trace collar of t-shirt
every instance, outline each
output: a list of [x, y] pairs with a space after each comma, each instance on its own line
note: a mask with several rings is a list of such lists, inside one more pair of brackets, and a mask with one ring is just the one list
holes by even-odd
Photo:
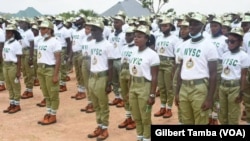
[[114, 32], [115, 36], [117, 36], [123, 31], [121, 30], [117, 30]]
[[130, 43], [128, 43], [128, 47], [130, 47], [134, 46], [134, 42], [133, 41]]
[[8, 40], [7, 41], [8, 45], [9, 44], [11, 43], [15, 40], [13, 36], [12, 38], [11, 38]]

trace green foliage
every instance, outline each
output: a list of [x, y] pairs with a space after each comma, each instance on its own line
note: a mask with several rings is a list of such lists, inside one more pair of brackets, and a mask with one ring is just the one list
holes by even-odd
[[78, 16], [82, 14], [83, 14], [87, 17], [96, 17], [99, 15], [92, 10], [88, 10], [80, 9], [77, 13], [76, 11], [66, 12], [60, 13], [59, 15], [65, 18], [66, 19], [67, 19]]
[[[162, 7], [170, 1], [168, 0], [138, 0], [142, 3], [142, 7], [145, 8], [149, 9], [151, 12], [156, 14], [159, 13]], [[158, 3], [158, 6], [156, 7], [155, 8], [155, 3]]]

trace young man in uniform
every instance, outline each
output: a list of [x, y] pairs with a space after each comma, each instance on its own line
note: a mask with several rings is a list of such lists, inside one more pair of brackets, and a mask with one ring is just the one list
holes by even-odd
[[113, 48], [112, 44], [104, 38], [102, 33], [104, 28], [103, 22], [98, 20], [97, 20], [92, 23], [91, 22], [92, 27], [91, 32], [92, 36], [95, 40], [95, 41], [91, 46], [91, 63], [90, 68], [89, 89], [89, 93], [90, 93], [94, 108], [96, 112], [96, 121], [98, 125], [98, 126], [94, 132], [90, 134], [88, 134], [88, 138], [93, 138], [97, 137], [97, 141], [105, 140], [109, 135], [108, 133], [109, 119], [109, 114], [110, 114], [108, 102], [108, 95], [111, 91], [112, 78], [113, 58], [114, 58], [113, 53]]
[[70, 97], [73, 98], [77, 100], [80, 100], [86, 98], [85, 88], [84, 87], [82, 83], [82, 72], [81, 68], [82, 62], [82, 53], [81, 42], [85, 37], [86, 36], [85, 33], [84, 25], [85, 23], [85, 17], [82, 17], [80, 16], [76, 18], [76, 20], [75, 24], [77, 28], [73, 33], [72, 36], [72, 49], [71, 53], [70, 58], [72, 58], [73, 63], [75, 70], [78, 87], [78, 92], [74, 95]]
[[56, 27], [54, 32], [55, 34], [56, 39], [61, 43], [62, 47], [61, 59], [60, 78], [60, 90], [58, 91], [62, 92], [67, 91], [66, 83], [67, 71], [67, 62], [71, 51], [70, 40], [71, 34], [70, 36], [69, 30], [66, 29], [63, 25], [63, 18], [60, 16], [59, 16], [55, 18], [55, 23]]
[[24, 18], [23, 17], [20, 21], [20, 27], [23, 31], [21, 32], [22, 38], [22, 40], [20, 41], [22, 48], [23, 53], [22, 57], [22, 61], [21, 66], [22, 64], [22, 70], [24, 78], [24, 82], [26, 87], [26, 89], [22, 95], [21, 98], [23, 99], [32, 98], [33, 96], [34, 77], [34, 67], [33, 63], [34, 47], [34, 35], [29, 26], [29, 22], [28, 19]]
[[180, 63], [181, 67], [178, 74], [177, 88], [175, 98], [175, 102], [177, 106], [180, 106], [182, 123], [185, 124], [193, 124], [197, 125], [204, 124], [208, 124], [209, 115], [209, 111], [212, 107], [213, 101], [213, 96], [215, 91], [216, 83], [216, 74], [217, 67], [218, 53], [215, 46], [210, 41], [203, 37], [202, 32], [206, 22], [205, 16], [199, 13], [194, 13], [189, 19], [189, 26], [191, 39], [182, 44], [181, 48], [182, 48], [179, 56], [181, 60]]
[[[174, 27], [174, 25], [172, 19], [166, 17], [160, 24], [160, 28], [163, 34], [163, 36], [158, 37], [156, 41], [155, 49], [158, 54], [160, 58], [160, 65], [158, 75], [158, 87], [160, 94], [161, 106], [159, 111], [154, 114], [155, 117], [158, 117], [163, 116], [163, 118], [170, 118], [172, 115], [172, 107], [174, 99], [173, 88], [172, 86], [173, 82], [174, 67], [175, 61], [175, 55], [174, 53], [176, 45], [180, 40], [179, 39], [176, 35], [170, 33]], [[166, 103], [167, 105], [167, 110], [166, 107]]]
[[125, 34], [122, 30], [122, 25], [124, 24], [124, 20], [123, 17], [119, 16], [116, 16], [112, 19], [114, 19], [114, 26], [115, 30], [114, 32], [110, 34], [109, 39], [108, 39], [113, 46], [113, 51], [115, 55], [115, 57], [113, 61], [113, 81], [112, 80], [113, 86], [113, 90], [115, 95], [115, 99], [109, 104], [111, 105], [115, 105], [118, 107], [124, 107], [124, 103], [120, 94], [119, 73], [120, 75], [121, 67], [121, 51], [122, 47], [126, 44], [125, 38]]
[[120, 80], [121, 94], [124, 102], [124, 106], [126, 113], [126, 117], [125, 121], [118, 125], [118, 128], [126, 128], [127, 130], [131, 130], [135, 128], [136, 128], [135, 122], [134, 122], [132, 118], [130, 105], [128, 99], [129, 101], [129, 90], [130, 80], [129, 65], [130, 59], [133, 55], [135, 51], [137, 51], [138, 48], [135, 46], [134, 41], [134, 33], [135, 27], [128, 27], [125, 34], [126, 37], [125, 37], [127, 44], [122, 48], [121, 55], [121, 65]]
[[210, 21], [210, 25], [211, 35], [209, 38], [211, 41], [216, 47], [218, 52], [219, 58], [217, 64], [217, 81], [216, 90], [215, 90], [213, 106], [210, 115], [209, 120], [209, 124], [212, 125], [218, 125], [218, 120], [219, 104], [219, 88], [221, 79], [222, 67], [222, 56], [226, 51], [227, 53], [228, 49], [227, 45], [225, 41], [228, 38], [223, 35], [222, 34], [222, 19], [219, 17], [215, 17]]

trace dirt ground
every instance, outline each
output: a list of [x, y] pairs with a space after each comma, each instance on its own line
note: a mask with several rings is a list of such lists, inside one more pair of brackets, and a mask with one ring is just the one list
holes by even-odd
[[[21, 99], [20, 104], [22, 109], [20, 112], [13, 114], [6, 114], [1, 111], [5, 109], [9, 106], [8, 94], [7, 90], [0, 92], [0, 141], [93, 141], [97, 139], [87, 139], [87, 134], [91, 133], [97, 126], [95, 119], [95, 113], [88, 114], [80, 111], [81, 108], [85, 107], [87, 103], [87, 99], [79, 100], [69, 98], [77, 92], [75, 74], [71, 73], [70, 75], [71, 79], [67, 84], [68, 91], [60, 93], [60, 104], [59, 109], [57, 115], [57, 123], [55, 124], [44, 126], [37, 124], [37, 121], [42, 119], [46, 111], [45, 108], [36, 107], [36, 103], [40, 102], [43, 98], [39, 86], [34, 87], [34, 97], [30, 99]], [[113, 106], [110, 106], [110, 124], [108, 129], [109, 133], [109, 138], [105, 139], [108, 141], [121, 141], [136, 140], [136, 131], [134, 130], [128, 131], [124, 129], [120, 129], [117, 127], [125, 118], [125, 112], [124, 108], [117, 108]], [[153, 113], [160, 109], [160, 104], [159, 97], [156, 98], [156, 103], [153, 107], [152, 118], [153, 124], [178, 124], [177, 115], [177, 111], [175, 105], [173, 108], [173, 116], [168, 119], [164, 119], [161, 117], [154, 117]], [[109, 94], [110, 102], [114, 97], [114, 93]], [[22, 84], [22, 92], [25, 90], [23, 82]], [[241, 125], [245, 123], [241, 121]]]

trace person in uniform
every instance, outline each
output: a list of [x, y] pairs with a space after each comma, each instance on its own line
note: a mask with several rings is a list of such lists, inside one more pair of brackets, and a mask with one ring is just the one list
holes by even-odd
[[82, 67], [83, 85], [86, 89], [88, 102], [87, 106], [85, 106], [85, 108], [80, 109], [80, 111], [88, 113], [93, 113], [95, 111], [93, 105], [89, 91], [88, 85], [90, 69], [90, 57], [91, 51], [90, 44], [92, 44], [95, 40], [92, 38], [91, 33], [91, 27], [92, 27], [88, 21], [85, 25], [85, 32], [86, 36], [81, 43], [82, 49], [82, 57], [83, 55]]
[[[180, 68], [179, 54], [181, 49], [183, 48], [180, 48], [184, 42], [188, 40], [189, 38], [190, 40], [189, 31], [189, 22], [185, 20], [184, 20], [179, 24], [180, 30], [180, 37], [182, 40], [181, 39], [179, 43], [177, 43], [175, 50], [175, 64], [173, 80], [173, 94], [177, 93], [176, 92], [177, 82], [177, 78], [178, 72]], [[179, 106], [177, 107], [178, 109], [178, 118], [179, 124], [182, 124], [181, 116]]]
[[132, 116], [136, 124], [137, 140], [142, 141], [149, 141], [151, 137], [151, 123], [152, 125], [151, 116], [151, 112], [152, 106], [155, 102], [155, 95], [157, 84], [158, 68], [160, 61], [158, 54], [147, 45], [148, 39], [149, 41], [150, 31], [148, 26], [142, 25], [135, 29], [135, 35], [134, 40], [135, 44], [138, 48], [138, 49], [131, 58], [129, 64], [129, 69], [131, 77], [130, 80], [129, 97], [129, 101], [131, 109]]
[[55, 29], [55, 33], [54, 33], [57, 40], [61, 43], [62, 49], [61, 57], [60, 80], [60, 88], [59, 92], [62, 92], [67, 91], [66, 83], [67, 71], [67, 63], [70, 53], [71, 49], [70, 39], [71, 36], [69, 30], [66, 29], [63, 25], [63, 18], [61, 16], [57, 16], [55, 19], [55, 23], [56, 27]]
[[[0, 18], [0, 52], [2, 52], [3, 46], [4, 46], [5, 38], [5, 32], [2, 28], [2, 25], [4, 22], [2, 18]], [[3, 62], [2, 64], [3, 60], [1, 59], [0, 62], [0, 91], [6, 90], [4, 79], [3, 72], [3, 68], [2, 70], [3, 66]], [[2, 58], [2, 56], [0, 57], [0, 58]], [[3, 54], [0, 54], [0, 56], [1, 55]]]
[[133, 55], [134, 52], [137, 51], [138, 48], [135, 46], [134, 41], [134, 31], [135, 27], [131, 26], [127, 28], [127, 29], [125, 32], [125, 37], [127, 44], [122, 48], [121, 55], [121, 68], [120, 77], [119, 75], [120, 81], [121, 93], [124, 103], [124, 108], [126, 112], [126, 118], [122, 123], [118, 125], [118, 128], [126, 128], [126, 130], [131, 130], [136, 128], [136, 126], [131, 114], [131, 111], [129, 101], [129, 84], [130, 79], [129, 66], [130, 59]]
[[219, 90], [219, 99], [220, 107], [219, 116], [219, 120], [221, 124], [227, 124], [234, 125], [239, 124], [240, 115], [241, 111], [241, 104], [246, 83], [247, 68], [248, 69], [250, 65], [249, 58], [248, 54], [240, 49], [241, 46], [243, 41], [243, 31], [241, 27], [236, 27], [231, 30], [228, 35], [228, 39], [225, 41], [227, 42], [229, 51], [223, 54], [222, 57], [223, 62], [222, 64], [223, 70], [221, 74], [221, 82]]
[[90, 46], [91, 50], [91, 61], [90, 70], [89, 87], [89, 91], [94, 108], [96, 112], [96, 121], [98, 125], [98, 126], [94, 131], [93, 133], [88, 134], [88, 138], [96, 138], [97, 136], [97, 141], [105, 140], [109, 136], [108, 132], [109, 120], [109, 115], [110, 115], [108, 94], [111, 92], [113, 65], [113, 59], [114, 57], [113, 52], [113, 48], [112, 44], [103, 37], [103, 33], [104, 25], [102, 21], [96, 20], [90, 24], [92, 25], [91, 29], [91, 33], [94, 40], [95, 38], [95, 43]]
[[209, 38], [211, 41], [216, 47], [218, 52], [219, 58], [217, 64], [217, 81], [216, 90], [215, 90], [213, 106], [210, 113], [209, 122], [210, 125], [218, 125], [218, 119], [219, 103], [219, 88], [221, 79], [222, 67], [222, 56], [226, 51], [227, 53], [228, 49], [227, 45], [225, 41], [227, 38], [226, 36], [222, 35], [222, 20], [220, 17], [216, 16], [210, 21], [210, 25], [211, 35]]
[[115, 99], [108, 105], [114, 105], [118, 107], [124, 107], [124, 103], [122, 99], [120, 92], [119, 75], [121, 71], [121, 51], [122, 47], [126, 44], [125, 36], [125, 32], [122, 29], [123, 23], [124, 25], [124, 21], [123, 17], [119, 16], [116, 16], [112, 19], [114, 19], [114, 27], [115, 31], [110, 34], [108, 39], [113, 46], [113, 51], [115, 56], [116, 55], [113, 62], [113, 80], [112, 80], [114, 95], [115, 93]]
[[189, 23], [190, 37], [192, 38], [188, 40], [179, 48], [182, 48], [179, 55], [181, 68], [180, 69], [177, 76], [178, 76], [176, 92], [175, 97], [175, 104], [179, 107], [181, 115], [181, 119], [183, 124], [196, 124], [194, 125], [208, 124], [209, 114], [209, 110], [212, 106], [213, 100], [213, 96], [215, 91], [216, 83], [216, 74], [217, 67], [218, 53], [215, 46], [208, 39], [203, 37], [202, 33], [206, 20], [205, 16], [199, 13], [195, 13], [188, 19]]
[[77, 81], [78, 87], [77, 85], [78, 91], [75, 95], [71, 96], [71, 98], [78, 100], [80, 100], [86, 98], [85, 88], [84, 87], [82, 83], [83, 82], [82, 79], [83, 78], [82, 73], [81, 67], [82, 63], [82, 54], [81, 41], [86, 37], [84, 29], [85, 21], [85, 17], [81, 16], [78, 16], [76, 19], [75, 26], [76, 24], [77, 29], [73, 31], [72, 36], [72, 49], [71, 53], [70, 58], [72, 58], [72, 60], [74, 67]]
[[223, 21], [222, 26], [222, 34], [227, 37], [229, 31], [230, 33], [231, 30], [231, 25], [229, 21]]
[[7, 89], [9, 92], [9, 97], [10, 103], [9, 107], [5, 110], [2, 112], [7, 113], [11, 113], [9, 114], [15, 113], [19, 111], [21, 111], [20, 103], [21, 89], [20, 79], [21, 73], [21, 62], [22, 48], [19, 42], [17, 41], [22, 38], [18, 31], [16, 26], [12, 24], [9, 24], [6, 28], [6, 40], [4, 46], [4, 47], [0, 53], [2, 54], [3, 66], [3, 72], [6, 84]]
[[37, 62], [38, 66], [37, 73], [41, 88], [44, 98], [45, 96], [46, 102], [46, 111], [47, 111], [42, 120], [38, 121], [38, 124], [45, 125], [47, 125], [52, 124], [57, 122], [56, 116], [59, 105], [60, 100], [59, 99], [59, 71], [61, 62], [61, 51], [62, 47], [60, 43], [54, 36], [54, 27], [52, 23], [52, 22], [46, 20], [41, 23], [40, 27], [40, 31], [41, 35], [44, 38], [38, 43], [37, 56]]
[[22, 60], [22, 72], [24, 77], [24, 81], [26, 88], [26, 89], [22, 95], [21, 96], [22, 99], [26, 99], [34, 97], [33, 96], [34, 77], [34, 67], [33, 63], [34, 53], [34, 35], [32, 31], [30, 26], [29, 21], [27, 18], [23, 18], [21, 19], [20, 20], [20, 27], [22, 30], [21, 29], [22, 40], [20, 40], [20, 41], [22, 48], [23, 53]]
[[[174, 99], [173, 88], [173, 77], [175, 60], [175, 56], [174, 51], [176, 47], [176, 45], [179, 41], [179, 39], [176, 35], [169, 33], [174, 29], [174, 25], [172, 19], [166, 17], [160, 24], [160, 28], [163, 34], [163, 36], [158, 37], [156, 41], [155, 49], [158, 54], [160, 58], [160, 63], [158, 75], [158, 88], [160, 93], [160, 97], [161, 105], [160, 110], [154, 114], [155, 117], [159, 117], [161, 116], [164, 118], [168, 118], [172, 117], [172, 107]], [[166, 109], [166, 105], [167, 103], [167, 107]]]

